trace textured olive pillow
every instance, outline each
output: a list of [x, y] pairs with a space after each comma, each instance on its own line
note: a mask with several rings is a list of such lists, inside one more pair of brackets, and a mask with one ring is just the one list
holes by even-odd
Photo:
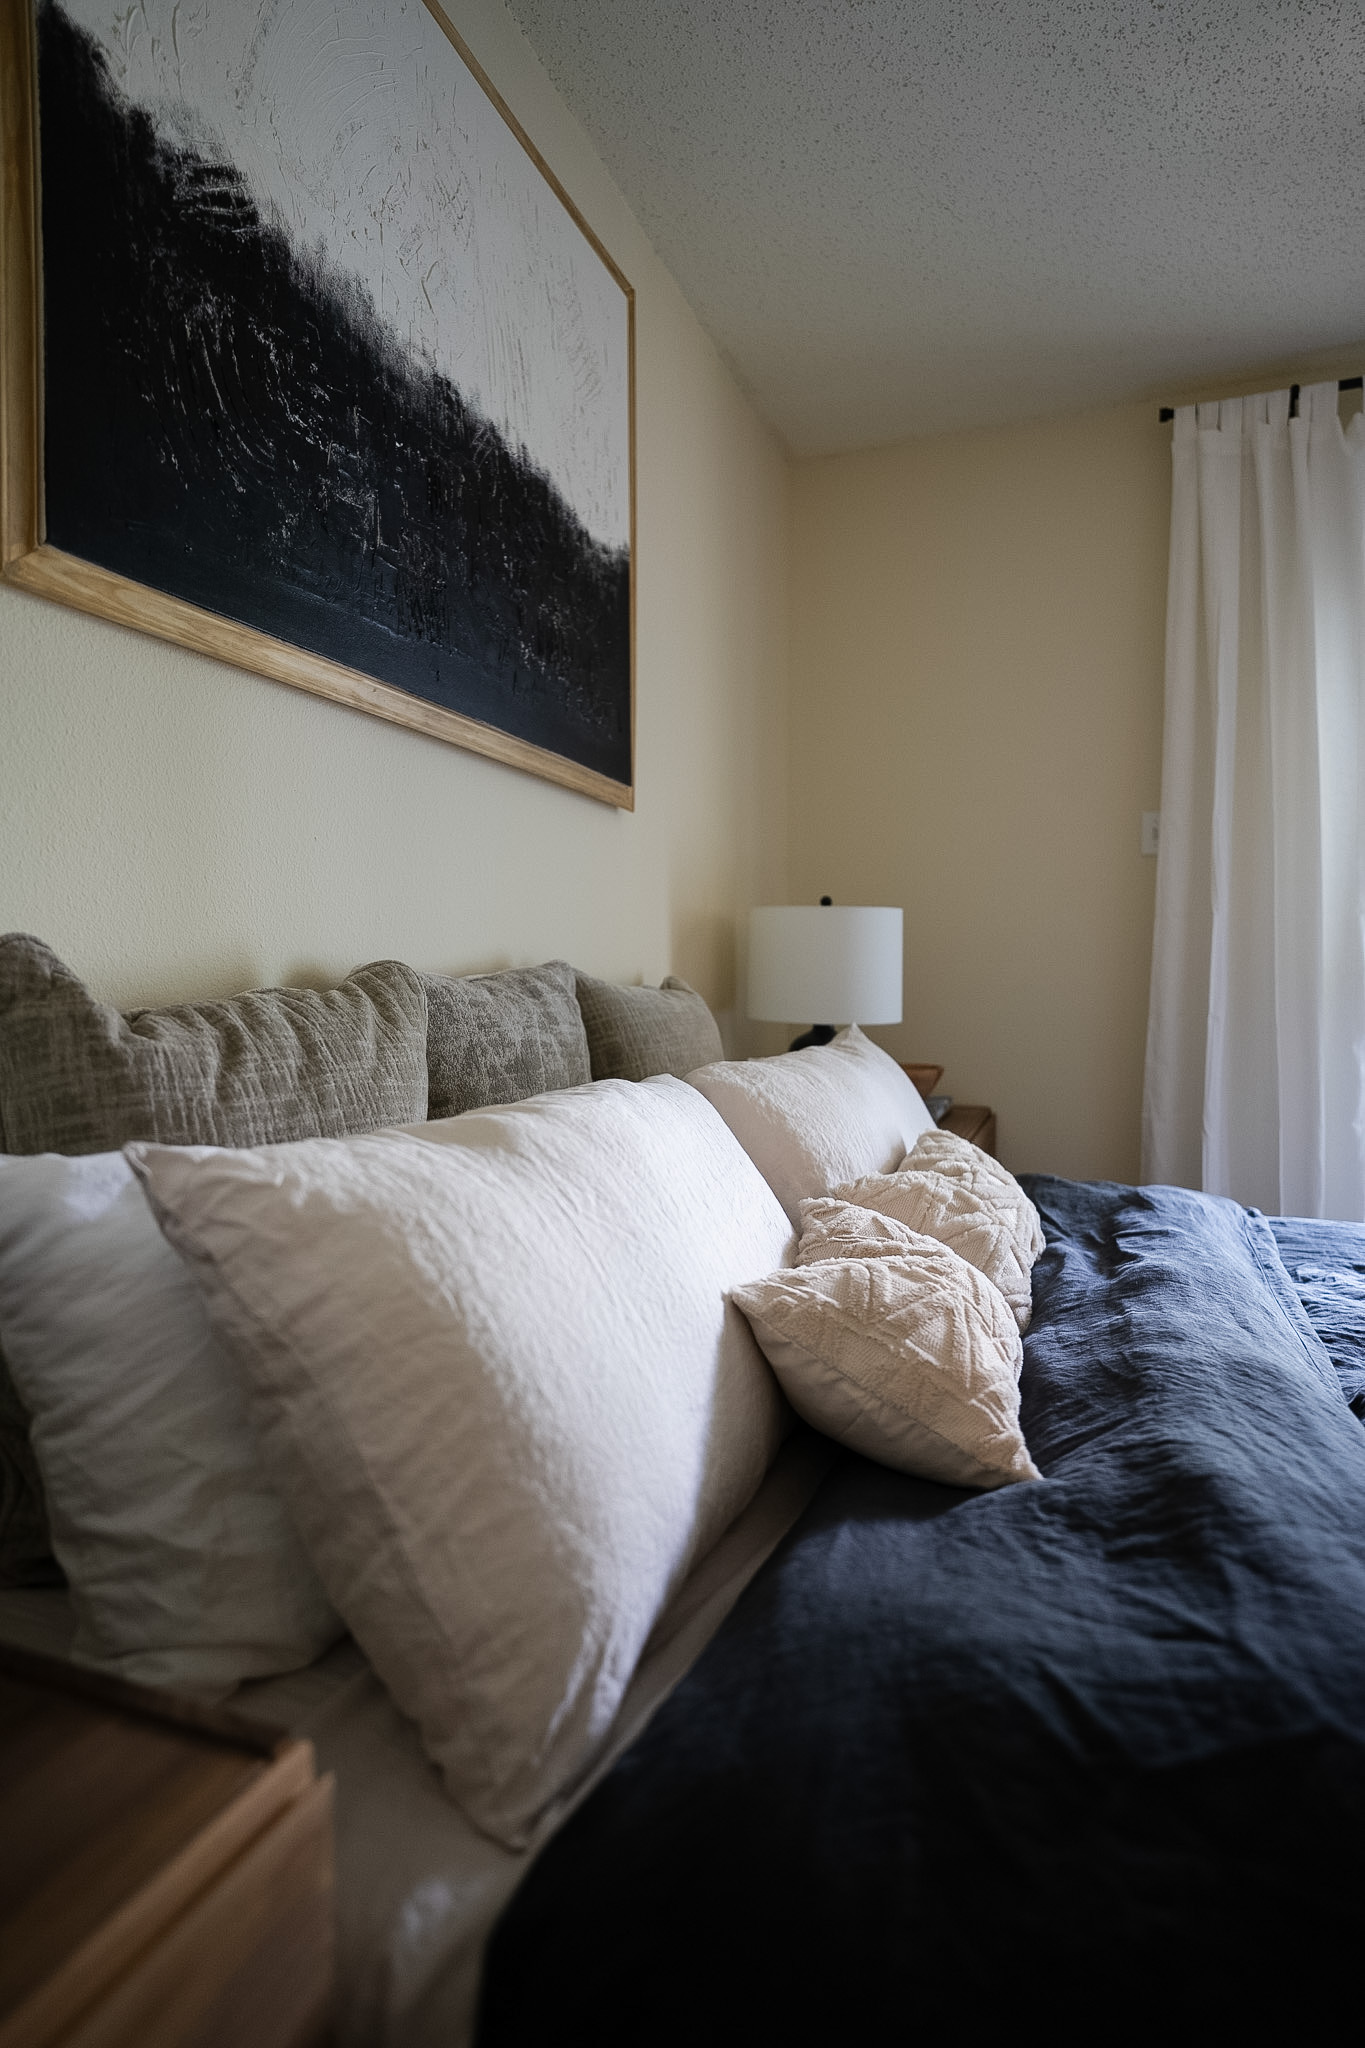
[[525, 1100], [540, 1093], [585, 1084], [592, 1078], [584, 1027], [575, 996], [575, 969], [557, 960], [540, 966], [474, 976], [424, 976], [428, 1007], [427, 1051], [430, 1119], [442, 1119], [474, 1109]]
[[[359, 969], [333, 990], [277, 989], [124, 1015], [96, 998], [44, 943], [26, 934], [0, 936], [0, 1152], [82, 1155], [112, 1151], [138, 1137], [173, 1144], [256, 1145], [419, 1122], [427, 1115], [426, 1000], [421, 978], [412, 968], [390, 960]], [[49, 1557], [45, 1511], [27, 1438], [27, 1420], [0, 1358], [0, 1585], [40, 1583], [57, 1575]]]
[[426, 1117], [426, 999], [419, 974], [391, 960], [361, 968], [328, 992], [289, 987], [124, 1014], [97, 999], [45, 944], [24, 934], [0, 937], [0, 1148], [12, 1154], [105, 1152], [139, 1138], [171, 1144], [257, 1145], [413, 1123]]
[[696, 1069], [725, 1058], [717, 1023], [702, 997], [683, 980], [668, 976], [659, 988], [617, 985], [578, 973], [577, 996], [587, 1036], [593, 1079], [643, 1080], [665, 1072], [682, 1079]]

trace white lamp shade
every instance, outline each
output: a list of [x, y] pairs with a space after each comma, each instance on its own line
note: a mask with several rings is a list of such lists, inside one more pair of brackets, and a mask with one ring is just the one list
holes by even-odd
[[748, 1013], [751, 1018], [792, 1023], [884, 1024], [902, 1021], [903, 912], [899, 907], [775, 906], [750, 910], [749, 988]]

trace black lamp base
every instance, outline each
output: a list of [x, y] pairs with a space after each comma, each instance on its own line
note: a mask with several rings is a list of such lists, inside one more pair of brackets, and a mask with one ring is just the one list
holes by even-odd
[[817, 1024], [791, 1042], [789, 1050], [794, 1051], [813, 1046], [821, 1046], [829, 1044], [836, 1035], [836, 1028], [826, 1024]]

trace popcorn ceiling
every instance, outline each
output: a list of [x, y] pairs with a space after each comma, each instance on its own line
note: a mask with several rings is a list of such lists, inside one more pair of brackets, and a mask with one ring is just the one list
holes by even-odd
[[763, 412], [798, 453], [818, 452], [1110, 403], [1344, 344], [1365, 337], [1365, 251], [1353, 203], [1365, 177], [1365, 7], [1345, 0], [768, 0], [509, 0], [510, 9], [702, 320]]

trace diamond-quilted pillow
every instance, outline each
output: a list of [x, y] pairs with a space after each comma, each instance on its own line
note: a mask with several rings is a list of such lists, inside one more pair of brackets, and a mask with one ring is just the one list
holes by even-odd
[[745, 1314], [795, 1409], [814, 1427], [885, 1465], [948, 1484], [986, 1489], [1041, 1476], [1029, 1456], [1019, 1425], [1020, 1336], [1004, 1299], [986, 1277], [936, 1240], [918, 1236], [898, 1255], [831, 1259], [776, 1273], [733, 1290], [731, 1298]]
[[994, 1283], [1009, 1304], [1021, 1331], [1028, 1328], [1031, 1312], [1032, 1230], [1019, 1204], [1028, 1202], [1020, 1189], [1017, 1203], [1009, 1198], [998, 1186], [925, 1168], [907, 1168], [893, 1174], [869, 1175], [832, 1190], [832, 1199], [886, 1215], [914, 1232], [943, 1242]]
[[930, 1169], [981, 1190], [997, 1190], [997, 1198], [1013, 1206], [1021, 1218], [1021, 1245], [1027, 1229], [1027, 1250], [1030, 1266], [1044, 1250], [1045, 1240], [1039, 1214], [1015, 1177], [999, 1161], [974, 1144], [950, 1132], [936, 1128], [921, 1135], [901, 1163], [899, 1171]]
[[918, 1234], [892, 1217], [846, 1200], [819, 1196], [799, 1203], [799, 1244], [795, 1263], [800, 1267], [831, 1259], [900, 1256], [916, 1247]]

